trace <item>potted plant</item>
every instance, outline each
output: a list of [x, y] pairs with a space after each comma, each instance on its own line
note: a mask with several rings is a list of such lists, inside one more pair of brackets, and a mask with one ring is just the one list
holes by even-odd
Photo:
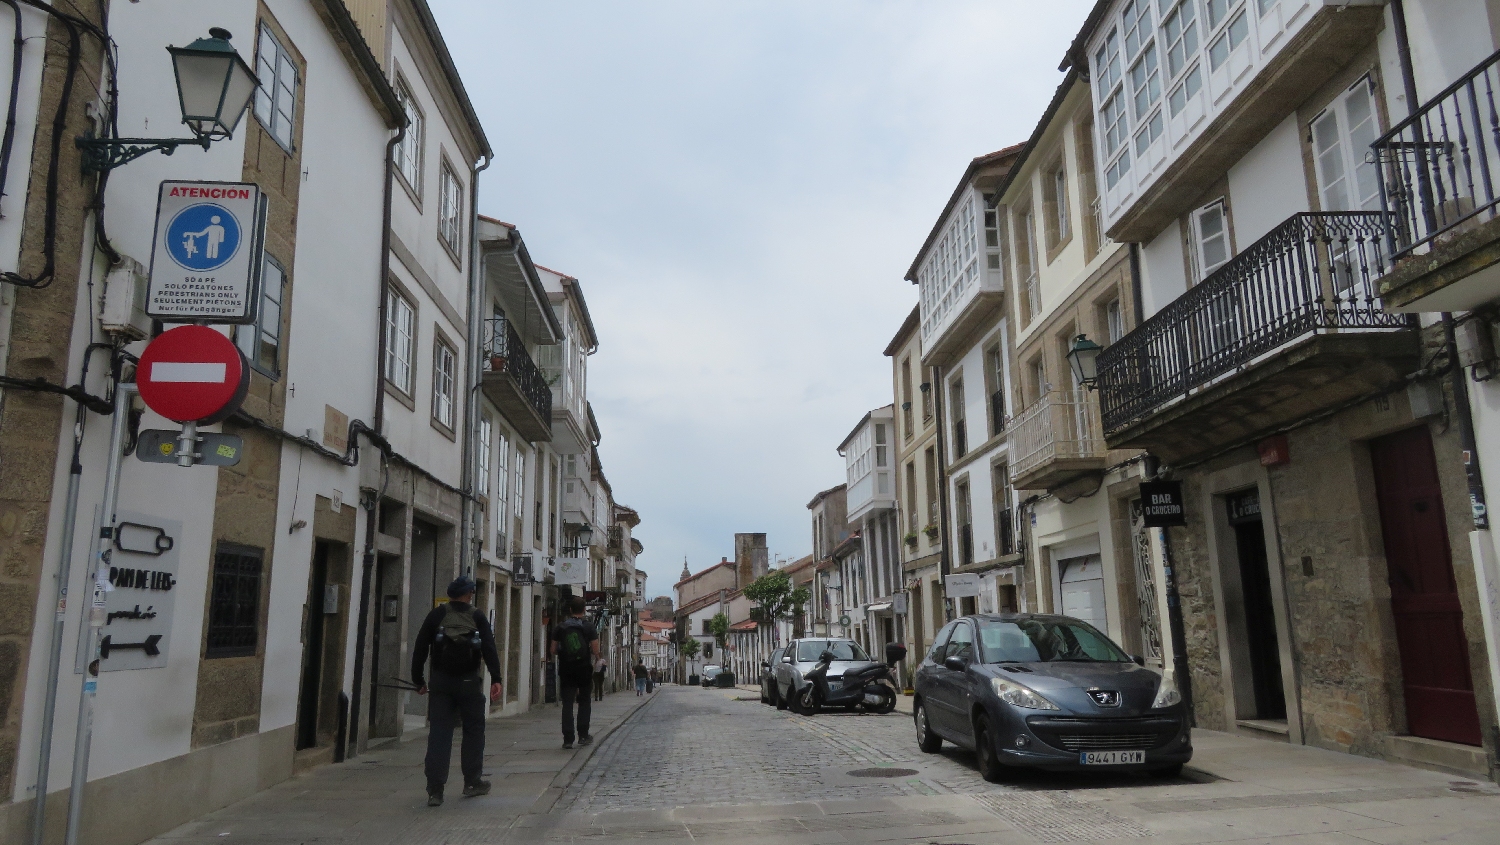
[[919, 534], [914, 530], [906, 533], [903, 538], [904, 542], [909, 546], [914, 548], [918, 545]]
[[493, 354], [489, 356], [489, 368], [491, 372], [504, 372], [506, 365], [506, 356], [497, 354]]
[[939, 527], [935, 524], [929, 524], [923, 529], [928, 538], [929, 542], [934, 542], [938, 540], [939, 534]]

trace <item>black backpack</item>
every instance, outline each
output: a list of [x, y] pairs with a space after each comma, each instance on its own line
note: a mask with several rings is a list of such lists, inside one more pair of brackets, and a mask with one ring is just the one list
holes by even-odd
[[588, 627], [583, 621], [571, 618], [562, 623], [559, 628], [558, 647], [557, 652], [561, 666], [565, 669], [577, 670], [590, 665], [591, 659], [589, 644], [590, 639]]
[[432, 650], [432, 664], [435, 669], [451, 675], [466, 675], [478, 669], [482, 661], [482, 640], [475, 617], [477, 611], [471, 610], [467, 612], [459, 611], [450, 602], [438, 628]]

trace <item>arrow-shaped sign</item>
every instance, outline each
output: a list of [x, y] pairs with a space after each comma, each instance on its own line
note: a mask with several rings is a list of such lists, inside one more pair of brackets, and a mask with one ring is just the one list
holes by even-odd
[[157, 645], [162, 638], [160, 634], [154, 634], [147, 637], [145, 641], [140, 643], [127, 643], [113, 644], [111, 636], [105, 636], [100, 642], [100, 658], [108, 659], [111, 650], [119, 650], [142, 649], [146, 655], [151, 657], [158, 656], [160, 652]]

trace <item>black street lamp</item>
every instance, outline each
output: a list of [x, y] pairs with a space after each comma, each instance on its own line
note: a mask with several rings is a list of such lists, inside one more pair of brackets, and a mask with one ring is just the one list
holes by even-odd
[[195, 137], [184, 139], [94, 138], [91, 133], [75, 139], [81, 151], [85, 173], [107, 171], [158, 149], [169, 156], [181, 145], [200, 146], [207, 151], [212, 141], [231, 137], [259, 86], [259, 81], [253, 70], [230, 44], [231, 33], [221, 28], [210, 28], [208, 38], [201, 38], [182, 48], [169, 47], [183, 120]]
[[593, 534], [593, 528], [587, 523], [585, 523], [573, 533], [575, 545], [564, 547], [563, 553], [577, 555], [582, 553], [590, 545]]
[[1096, 388], [1098, 371], [1097, 359], [1103, 348], [1083, 334], [1079, 334], [1067, 356], [1077, 385], [1091, 390]]

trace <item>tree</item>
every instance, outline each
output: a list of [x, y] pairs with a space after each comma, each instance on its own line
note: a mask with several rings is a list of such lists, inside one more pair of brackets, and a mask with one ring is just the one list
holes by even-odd
[[762, 610], [762, 618], [770, 624], [779, 619], [794, 619], [802, 613], [804, 605], [811, 599], [811, 591], [805, 586], [793, 588], [790, 575], [785, 570], [774, 570], [761, 577], [744, 589], [744, 593], [746, 597], [757, 604]]
[[690, 660], [696, 658], [701, 649], [701, 643], [693, 637], [689, 637], [680, 645], [680, 652], [683, 658]]
[[712, 633], [717, 644], [721, 650], [725, 648], [730, 626], [729, 620], [726, 614], [719, 612], [710, 620], [709, 627], [710, 633]]

